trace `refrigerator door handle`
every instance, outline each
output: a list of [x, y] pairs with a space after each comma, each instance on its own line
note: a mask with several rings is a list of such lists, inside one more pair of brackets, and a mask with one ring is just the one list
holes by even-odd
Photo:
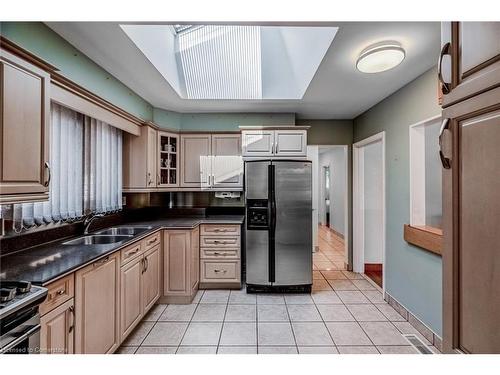
[[275, 282], [275, 242], [276, 220], [276, 212], [275, 189], [275, 167], [272, 163], [268, 167], [268, 189], [269, 221], [269, 252], [268, 250], [269, 258], [269, 282]]

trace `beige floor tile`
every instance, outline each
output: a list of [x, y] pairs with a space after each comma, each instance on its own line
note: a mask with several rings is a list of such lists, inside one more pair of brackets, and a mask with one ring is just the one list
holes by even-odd
[[146, 337], [142, 344], [142, 345], [147, 346], [175, 346], [179, 345], [189, 323], [173, 322], [157, 322]]
[[341, 279], [344, 280], [348, 278], [341, 272], [343, 271], [321, 271], [321, 272], [325, 279], [330, 280], [339, 280]]
[[354, 284], [349, 280], [338, 279], [334, 280], [328, 280], [329, 283], [333, 289], [333, 290], [338, 291], [342, 290], [345, 291], [345, 290], [350, 291], [356, 291], [358, 290]]
[[135, 354], [175, 354], [177, 350], [177, 346], [143, 346], [139, 347]]
[[295, 342], [290, 323], [283, 323], [279, 322], [273, 323], [262, 323], [258, 322], [258, 346], [284, 346], [295, 345]]
[[412, 346], [377, 346], [377, 347], [381, 354], [419, 354], [419, 352]]
[[376, 289], [369, 281], [360, 279], [358, 280], [352, 280], [352, 283], [360, 290], [376, 290]]
[[151, 330], [155, 324], [154, 322], [142, 322], [138, 324], [138, 325], [129, 335], [126, 340], [122, 343], [122, 346], [140, 346], [144, 339], [148, 334]]
[[179, 346], [177, 350], [176, 354], [216, 354], [217, 352], [217, 346]]
[[190, 323], [182, 340], [181, 343], [182, 346], [217, 346], [219, 341], [220, 335], [222, 328], [222, 323], [206, 323], [202, 322], [200, 323]]
[[370, 304], [370, 301], [359, 291], [336, 291], [337, 294], [344, 304]]
[[422, 335], [408, 322], [404, 322], [394, 321], [393, 324], [401, 333], [406, 334], [413, 334], [420, 338], [426, 345], [432, 345], [429, 341], [428, 339], [427, 339]]
[[329, 333], [324, 323], [306, 322], [293, 322], [292, 326], [295, 337], [296, 342], [298, 346], [330, 346], [334, 345]]
[[222, 322], [224, 319], [226, 309], [226, 305], [222, 304], [199, 304], [197, 307], [192, 319], [192, 321], [197, 322]]
[[387, 319], [374, 305], [370, 304], [357, 304], [353, 305], [346, 305], [346, 306], [357, 321], [387, 321]]
[[[320, 280], [324, 279], [324, 277], [321, 272], [322, 271], [313, 271], [313, 280]], [[324, 271], [327, 272], [329, 271]]]
[[394, 309], [388, 304], [386, 303], [382, 303], [384, 304], [375, 304], [376, 307], [391, 321], [405, 321], [407, 320], [403, 317]]
[[245, 322], [249, 322], [256, 321], [257, 313], [256, 315], [257, 305], [236, 305], [228, 304], [225, 316], [225, 321], [234, 322], [239, 322], [237, 321]]
[[285, 294], [284, 296], [286, 304], [314, 304], [310, 294], [308, 293], [306, 294]]
[[289, 321], [289, 318], [287, 310], [286, 305], [257, 305], [258, 322], [262, 322]]
[[359, 324], [355, 322], [327, 322], [326, 325], [336, 346], [354, 346], [373, 345], [368, 337], [361, 328]]
[[396, 328], [392, 323], [388, 322], [361, 322], [359, 323], [371, 340], [376, 346], [393, 345], [408, 345], [408, 342]]
[[245, 289], [240, 289], [242, 290], [232, 290], [230, 294], [229, 300], [229, 304], [251, 304], [255, 305], [257, 302], [257, 296], [254, 294], [248, 294]]
[[257, 345], [257, 325], [255, 322], [251, 323], [227, 323], [225, 322], [223, 326], [222, 332], [219, 345], [228, 346], [234, 346]]
[[352, 280], [359, 279], [364, 279], [363, 275], [362, 274], [343, 270], [345, 271], [342, 271], [347, 278]]
[[193, 299], [191, 303], [195, 304], [199, 303], [203, 295], [205, 290], [199, 289], [201, 290], [198, 290]]
[[257, 354], [257, 347], [255, 346], [220, 346], [219, 345], [217, 354]]
[[167, 305], [165, 304], [155, 304], [143, 319], [143, 321], [157, 321], [161, 315], [167, 307]]
[[338, 354], [338, 349], [334, 346], [299, 346], [298, 348], [299, 354]]
[[377, 304], [381, 304], [385, 303], [382, 293], [376, 290], [363, 290], [362, 292], [372, 303]]
[[263, 304], [267, 305], [272, 304], [285, 304], [285, 302], [284, 298], [282, 294], [258, 294], [257, 297], [257, 304]]
[[312, 290], [314, 291], [323, 290], [332, 290], [331, 286], [330, 285], [327, 281], [328, 280], [313, 280]]
[[317, 307], [322, 317], [325, 322], [330, 321], [336, 321], [340, 322], [351, 321], [356, 321], [352, 315], [346, 307], [342, 304], [338, 304], [322, 305], [318, 304]]
[[314, 264], [317, 268], [319, 270], [323, 271], [323, 270], [327, 271], [332, 270], [337, 270], [338, 268], [331, 262], [314, 262]]
[[273, 346], [261, 347], [262, 346], [258, 347], [258, 353], [261, 354], [298, 354], [297, 347], [295, 346]]
[[201, 298], [200, 303], [217, 304], [224, 304], [228, 303], [229, 296], [230, 292], [230, 290], [205, 290], [202, 297]]
[[375, 346], [338, 346], [337, 348], [340, 354], [379, 354], [379, 352]]
[[313, 299], [316, 304], [342, 304], [342, 302], [336, 293], [332, 290], [327, 290], [325, 291], [312, 291], [311, 295]]
[[159, 318], [159, 321], [178, 321], [189, 322], [191, 319], [197, 306], [196, 304], [180, 305], [173, 305], [171, 304], [165, 309]]
[[115, 354], [134, 354], [138, 348], [138, 346], [121, 346], [116, 350]]
[[288, 313], [291, 321], [294, 322], [300, 322], [300, 321], [304, 322], [323, 321], [315, 305], [313, 304], [311, 305], [287, 305]]

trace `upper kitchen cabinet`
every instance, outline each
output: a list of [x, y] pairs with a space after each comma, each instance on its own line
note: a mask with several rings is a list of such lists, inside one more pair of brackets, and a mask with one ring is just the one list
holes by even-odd
[[442, 26], [442, 47], [439, 65], [439, 71], [444, 93], [443, 106], [447, 106], [500, 85], [500, 23], [496, 22], [444, 22]]
[[130, 190], [156, 188], [157, 184], [157, 145], [158, 131], [151, 125], [146, 125], [141, 127], [141, 134], [137, 136], [124, 132], [123, 137], [123, 190]]
[[181, 187], [206, 190], [241, 190], [243, 187], [243, 164], [241, 156], [241, 135], [232, 133], [234, 134], [185, 134], [181, 135]]
[[305, 157], [307, 154], [307, 130], [303, 128], [295, 129], [291, 128], [286, 128], [270, 130], [264, 129], [242, 129], [242, 153], [243, 157], [252, 158], [296, 157]]
[[1, 49], [0, 64], [0, 170], [0, 204], [28, 201], [39, 201], [48, 199], [50, 176], [49, 153], [50, 95], [50, 74], [43, 70]]
[[158, 132], [158, 187], [174, 187], [178, 186], [179, 176], [179, 146], [179, 136], [176, 134], [164, 132]]
[[241, 153], [241, 138], [240, 134], [213, 134], [212, 137], [212, 188], [242, 188], [243, 184], [243, 169]]

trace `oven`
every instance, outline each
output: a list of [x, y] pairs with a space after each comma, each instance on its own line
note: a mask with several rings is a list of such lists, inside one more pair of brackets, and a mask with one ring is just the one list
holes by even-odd
[[38, 306], [33, 306], [28, 308], [22, 309], [4, 319], [0, 323], [0, 354], [38, 354], [40, 350], [40, 316], [38, 310]]

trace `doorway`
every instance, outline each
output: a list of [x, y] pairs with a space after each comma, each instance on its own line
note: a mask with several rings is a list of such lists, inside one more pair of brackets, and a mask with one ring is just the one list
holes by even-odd
[[348, 188], [348, 146], [340, 145], [323, 145], [319, 146], [308, 146], [308, 159], [313, 162], [313, 230], [315, 253], [314, 257], [315, 269], [336, 270], [345, 270], [348, 263]]
[[353, 144], [353, 263], [354, 271], [365, 274], [381, 287], [385, 288], [385, 220], [386, 216], [385, 199], [385, 132], [381, 132], [373, 136]]

